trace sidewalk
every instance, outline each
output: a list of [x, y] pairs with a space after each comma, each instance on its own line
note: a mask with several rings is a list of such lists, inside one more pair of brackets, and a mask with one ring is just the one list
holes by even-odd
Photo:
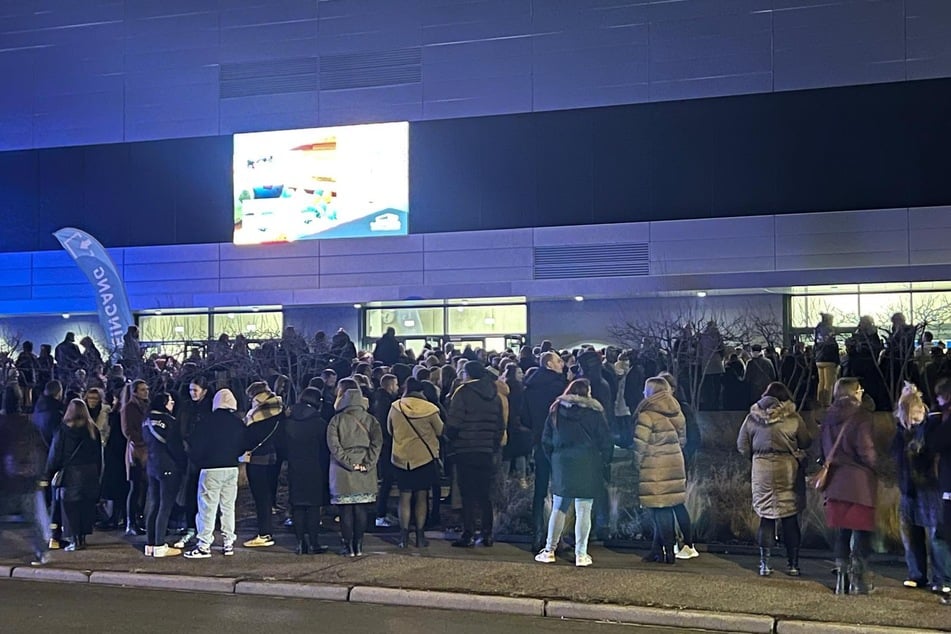
[[[394, 534], [369, 534], [365, 542], [366, 557], [351, 559], [332, 554], [299, 557], [293, 554], [294, 537], [287, 533], [276, 534], [277, 546], [263, 549], [238, 549], [235, 557], [216, 556], [203, 560], [145, 558], [140, 551], [143, 538], [124, 538], [118, 533], [97, 533], [88, 538], [89, 549], [75, 553], [52, 551], [50, 564], [42, 568], [30, 568], [24, 529], [18, 524], [0, 524], [0, 578], [15, 577], [283, 596], [306, 596], [325, 599], [558, 616], [750, 632], [880, 631], [869, 626], [904, 627], [910, 631], [951, 630], [951, 609], [940, 605], [936, 597], [925, 591], [901, 588], [905, 568], [892, 558], [874, 565], [877, 592], [869, 597], [835, 597], [832, 592], [831, 560], [819, 558], [803, 559], [803, 578], [790, 578], [783, 574], [784, 558], [774, 557], [775, 573], [767, 579], [756, 576], [754, 556], [702, 552], [699, 558], [667, 566], [640, 562], [641, 552], [592, 546], [593, 567], [580, 569], [573, 566], [573, 556], [551, 565], [534, 563], [526, 545], [497, 542], [493, 548], [455, 549], [444, 539], [431, 539], [430, 549], [396, 549]], [[820, 626], [815, 622], [861, 625], [857, 628]], [[328, 533], [325, 542], [335, 548], [336, 536]]]

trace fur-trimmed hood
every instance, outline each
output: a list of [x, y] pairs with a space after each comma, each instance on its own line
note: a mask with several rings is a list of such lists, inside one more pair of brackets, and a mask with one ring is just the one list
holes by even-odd
[[563, 394], [556, 399], [555, 403], [559, 406], [569, 408], [576, 407], [590, 409], [600, 412], [604, 412], [603, 406], [594, 398], [571, 394]]
[[361, 390], [357, 389], [347, 389], [335, 401], [334, 406], [335, 412], [340, 412], [351, 409], [361, 409], [365, 411], [369, 409], [369, 405], [368, 401], [363, 395]]
[[767, 396], [762, 398], [753, 405], [750, 410], [750, 417], [757, 423], [763, 425], [770, 425], [779, 423], [787, 417], [795, 414], [795, 404], [790, 401], [781, 401], [771, 396]]

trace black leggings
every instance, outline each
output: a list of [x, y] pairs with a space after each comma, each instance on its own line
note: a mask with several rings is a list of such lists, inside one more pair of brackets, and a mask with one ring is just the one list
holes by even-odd
[[273, 465], [267, 465], [247, 464], [246, 471], [250, 490], [254, 501], [257, 521], [257, 530], [259, 536], [271, 535], [272, 527], [272, 508], [274, 504], [272, 481]]
[[145, 471], [145, 467], [137, 462], [129, 467], [129, 489], [126, 502], [126, 512], [127, 522], [132, 526], [137, 526], [139, 521], [139, 516], [143, 514], [145, 509], [148, 486], [148, 478]]
[[465, 535], [472, 536], [476, 529], [477, 507], [481, 512], [481, 531], [484, 536], [491, 536], [493, 528], [493, 506], [491, 500], [491, 494], [493, 482], [493, 475], [490, 462], [488, 466], [481, 464], [467, 464], [461, 462], [457, 464], [459, 486], [462, 494], [463, 530]]
[[675, 540], [674, 533], [674, 513], [672, 507], [664, 507], [662, 508], [652, 508], [651, 512], [655, 537], [655, 541], [659, 539], [660, 547], [665, 548], [672, 549]]
[[367, 525], [368, 512], [373, 503], [366, 503], [364, 504], [342, 504], [337, 506], [340, 516], [341, 535], [344, 541], [348, 545], [352, 545], [358, 541], [362, 541]]
[[[671, 508], [683, 536], [683, 542], [685, 546], [694, 546], [692, 534], [692, 523], [688, 512], [684, 504], [680, 504]], [[661, 547], [660, 536], [659, 532], [655, 530], [652, 543], [652, 553], [658, 553]]]
[[[788, 557], [792, 559], [795, 551], [798, 550], [801, 543], [801, 532], [797, 514], [777, 520], [781, 522], [783, 539], [787, 552]], [[777, 519], [760, 518], [760, 523], [758, 531], [758, 543], [761, 548], [770, 548], [775, 544], [776, 523]]]
[[[847, 560], [853, 554], [861, 558], [867, 557], [871, 550], [871, 532], [848, 529], [837, 529], [836, 537], [834, 547], [834, 555], [837, 560]], [[853, 535], [854, 537], [854, 547], [853, 544]]]
[[293, 508], [293, 524], [298, 541], [303, 541], [304, 537], [309, 536], [311, 545], [317, 545], [319, 541], [320, 515], [321, 507], [310, 505], [295, 505]]
[[181, 482], [181, 474], [171, 473], [159, 478], [149, 476], [148, 492], [146, 507], [146, 518], [147, 544], [155, 546], [166, 544], [165, 539], [169, 520]]

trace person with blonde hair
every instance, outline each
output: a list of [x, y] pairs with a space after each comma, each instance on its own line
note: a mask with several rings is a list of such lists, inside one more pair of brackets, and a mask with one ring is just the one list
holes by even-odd
[[635, 412], [635, 462], [639, 472], [639, 496], [641, 505], [651, 510], [655, 534], [659, 536], [659, 552], [652, 552], [644, 559], [669, 564], [675, 563], [674, 547], [674, 507], [686, 501], [686, 471], [682, 448], [685, 441], [685, 419], [680, 405], [674, 396], [669, 383], [661, 377], [652, 377], [645, 380], [644, 397]]
[[924, 440], [929, 432], [941, 422], [940, 413], [926, 418], [927, 410], [920, 391], [913, 383], [905, 382], [895, 412], [897, 423], [891, 453], [896, 462], [900, 495], [899, 516], [908, 574], [903, 584], [907, 588], [929, 587], [928, 566], [928, 553], [931, 553], [932, 576], [930, 585], [939, 590], [949, 586], [950, 578], [948, 543], [938, 535], [941, 519], [941, 491], [937, 477], [937, 456]]
[[833, 401], [821, 424], [821, 448], [825, 462], [829, 467], [826, 483], [823, 489], [827, 526], [837, 531], [834, 550], [836, 562], [836, 594], [868, 594], [873, 590], [868, 574], [868, 558], [871, 547], [871, 535], [875, 528], [875, 510], [877, 491], [876, 454], [871, 413], [862, 406], [863, 389], [858, 379], [849, 377], [837, 380], [833, 389]]
[[49, 450], [46, 467], [46, 475], [53, 488], [54, 503], [60, 507], [63, 519], [63, 533], [68, 536], [70, 542], [65, 551], [83, 550], [86, 546], [85, 537], [92, 533], [96, 516], [96, 504], [99, 498], [100, 478], [102, 466], [102, 454], [100, 434], [84, 401], [78, 398], [70, 401], [59, 428], [55, 433]]

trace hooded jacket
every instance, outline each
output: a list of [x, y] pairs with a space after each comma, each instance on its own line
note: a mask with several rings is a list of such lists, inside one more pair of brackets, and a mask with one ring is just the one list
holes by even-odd
[[564, 391], [567, 384], [563, 375], [547, 368], [540, 368], [525, 379], [522, 405], [521, 420], [522, 424], [532, 430], [532, 438], [535, 445], [540, 445], [550, 407], [554, 402]]
[[297, 506], [322, 506], [330, 503], [328, 483], [328, 474], [330, 466], [330, 456], [327, 440], [328, 423], [321, 416], [322, 399], [320, 394], [316, 389], [310, 388], [302, 394], [300, 402], [294, 405], [286, 421], [287, 456], [290, 504]]
[[411, 393], [393, 403], [390, 409], [387, 424], [389, 432], [392, 436], [392, 448], [391, 463], [400, 469], [411, 470], [429, 464], [434, 458], [439, 456], [439, 438], [442, 434], [444, 426], [439, 414], [439, 409], [420, 394]]
[[[190, 460], [199, 470], [207, 469], [237, 467], [239, 458], [245, 450], [245, 428], [239, 416], [233, 410], [220, 408], [201, 416], [201, 424], [194, 427], [190, 439]], [[212, 397], [205, 397], [210, 401]]]
[[464, 382], [455, 392], [451, 399], [445, 431], [449, 444], [450, 455], [467, 454], [493, 454], [501, 449], [503, 433], [505, 428], [502, 405], [494, 377], [488, 372], [483, 378]]
[[797, 514], [804, 506], [804, 482], [799, 475], [799, 452], [804, 451], [812, 444], [812, 438], [801, 417], [796, 413], [794, 403], [790, 401], [783, 402], [773, 397], [764, 397], [752, 406], [740, 429], [737, 440], [737, 450], [752, 461], [752, 471], [751, 480], [753, 509], [760, 518], [779, 519]]
[[143, 439], [148, 451], [147, 472], [150, 477], [159, 478], [166, 474], [183, 474], [187, 463], [180, 424], [169, 412], [151, 410], [142, 424]]
[[682, 449], [686, 441], [685, 420], [679, 404], [671, 392], [656, 392], [641, 402], [635, 413], [635, 459], [639, 472], [639, 497], [643, 507], [656, 508], [672, 507], [685, 502], [686, 478], [685, 465]]
[[592, 398], [570, 394], [558, 397], [546, 421], [542, 441], [542, 446], [551, 463], [551, 490], [554, 495], [569, 498], [594, 498], [599, 495], [604, 486], [605, 465], [609, 464], [613, 446], [613, 438], [605, 418], [603, 409], [599, 402]]
[[[346, 390], [335, 402], [336, 413], [329, 423], [327, 431], [327, 441], [331, 458], [329, 473], [329, 483], [332, 503], [339, 504], [375, 501], [377, 489], [377, 473], [376, 466], [382, 449], [383, 439], [379, 423], [367, 410], [368, 405], [360, 390]], [[354, 465], [362, 466], [366, 470], [356, 470]]]

